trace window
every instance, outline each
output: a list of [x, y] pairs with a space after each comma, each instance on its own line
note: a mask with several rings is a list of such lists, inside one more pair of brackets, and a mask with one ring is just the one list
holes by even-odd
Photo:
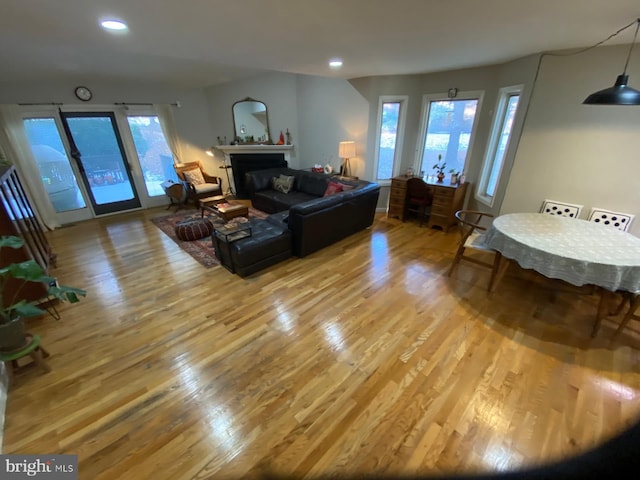
[[437, 163], [446, 163], [445, 173], [453, 170], [459, 173], [463, 172], [472, 142], [475, 122], [481, 99], [481, 94], [477, 92], [469, 92], [454, 99], [447, 98], [443, 99], [441, 95], [435, 96], [425, 95], [424, 99], [421, 132], [418, 148], [417, 170], [423, 172], [422, 176], [434, 173], [433, 166]]
[[512, 87], [505, 87], [500, 90], [493, 124], [486, 152], [477, 192], [477, 198], [492, 207], [500, 176], [504, 165], [505, 156], [510, 142], [513, 125], [523, 85]]
[[376, 140], [375, 159], [375, 178], [378, 183], [385, 184], [389, 184], [392, 177], [398, 175], [400, 166], [400, 161], [402, 150], [402, 141], [404, 129], [406, 113], [406, 105], [408, 97], [404, 96], [396, 97], [382, 96], [379, 101], [378, 116], [378, 123]]

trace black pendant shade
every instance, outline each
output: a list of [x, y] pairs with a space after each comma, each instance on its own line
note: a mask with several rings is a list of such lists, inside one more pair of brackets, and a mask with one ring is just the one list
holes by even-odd
[[614, 86], [609, 88], [598, 91], [588, 96], [583, 103], [589, 105], [640, 105], [640, 92], [632, 88], [627, 86], [628, 80], [627, 69], [631, 55], [640, 27], [640, 17], [636, 21], [628, 25], [614, 34], [616, 35], [636, 23], [636, 28], [633, 40], [630, 46], [623, 73], [617, 77]]
[[609, 88], [598, 91], [588, 96], [582, 104], [595, 105], [640, 105], [640, 92], [632, 88], [627, 86], [628, 79], [628, 75], [618, 75], [615, 85]]

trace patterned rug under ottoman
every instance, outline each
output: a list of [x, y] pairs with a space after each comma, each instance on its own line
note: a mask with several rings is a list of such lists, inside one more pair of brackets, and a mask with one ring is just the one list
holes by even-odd
[[[201, 238], [189, 241], [182, 240], [177, 236], [176, 228], [179, 223], [189, 222], [198, 225], [198, 236], [203, 233], [201, 229], [206, 229], [206, 222], [199, 222], [202, 213], [198, 210], [194, 210], [190, 212], [183, 212], [166, 215], [153, 218], [151, 220], [159, 229], [176, 243], [181, 248], [206, 268], [211, 268], [220, 264], [215, 254], [212, 244], [210, 233]], [[214, 229], [226, 224], [220, 218], [213, 214], [209, 215], [205, 215], [204, 219], [211, 223]], [[249, 207], [249, 218], [254, 218], [261, 219], [266, 218], [268, 214], [259, 210]], [[231, 220], [228, 224], [247, 222], [249, 220], [244, 217], [238, 217]]]

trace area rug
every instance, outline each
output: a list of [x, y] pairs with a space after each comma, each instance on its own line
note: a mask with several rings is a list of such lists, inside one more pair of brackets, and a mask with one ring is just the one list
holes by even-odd
[[[159, 229], [176, 243], [181, 248], [206, 268], [210, 268], [219, 265], [219, 261], [215, 255], [211, 237], [207, 236], [199, 240], [189, 241], [182, 241], [176, 236], [175, 227], [177, 223], [188, 220], [201, 218], [201, 212], [198, 210], [193, 210], [186, 212], [179, 212], [150, 219]], [[225, 225], [225, 222], [214, 214], [205, 215], [213, 224], [215, 229]], [[249, 218], [255, 218], [260, 219], [265, 218], [268, 214], [259, 210], [249, 207]], [[236, 217], [226, 224], [230, 224], [249, 221], [244, 217]]]

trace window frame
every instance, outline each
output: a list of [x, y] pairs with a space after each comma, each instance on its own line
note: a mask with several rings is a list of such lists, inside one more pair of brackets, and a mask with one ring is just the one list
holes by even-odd
[[[523, 96], [524, 84], [518, 84], [500, 88], [496, 102], [495, 111], [485, 153], [483, 160], [478, 183], [476, 190], [475, 197], [478, 201], [490, 207], [493, 207], [500, 184], [506, 162], [512, 143], [515, 123], [520, 109]], [[503, 159], [496, 179], [494, 195], [488, 195], [486, 192], [490, 177], [496, 161], [496, 155], [506, 116], [510, 98], [517, 94], [519, 98], [514, 117], [513, 125], [505, 146]]]
[[380, 156], [380, 139], [381, 135], [383, 106], [387, 103], [399, 103], [400, 107], [398, 117], [398, 123], [391, 178], [398, 176], [400, 172], [405, 132], [407, 111], [409, 98], [409, 95], [385, 95], [379, 97], [377, 115], [377, 121], [374, 154], [374, 168], [373, 173], [374, 181], [380, 185], [385, 186], [391, 185], [391, 179], [378, 179], [378, 171]]
[[[468, 169], [468, 161], [472, 152], [476, 137], [476, 128], [477, 128], [483, 103], [484, 91], [477, 90], [475, 91], [469, 91], [457, 92], [456, 97], [449, 97], [448, 93], [424, 94], [423, 96], [421, 110], [420, 128], [417, 141], [416, 154], [414, 162], [414, 172], [425, 171], [425, 175], [428, 175], [427, 170], [423, 167], [422, 163], [427, 132], [428, 121], [431, 102], [444, 101], [469, 100], [477, 100], [477, 106], [475, 115], [471, 130], [467, 153], [464, 164], [464, 170], [459, 174], [463, 174]], [[429, 171], [433, 170], [429, 165]]]

